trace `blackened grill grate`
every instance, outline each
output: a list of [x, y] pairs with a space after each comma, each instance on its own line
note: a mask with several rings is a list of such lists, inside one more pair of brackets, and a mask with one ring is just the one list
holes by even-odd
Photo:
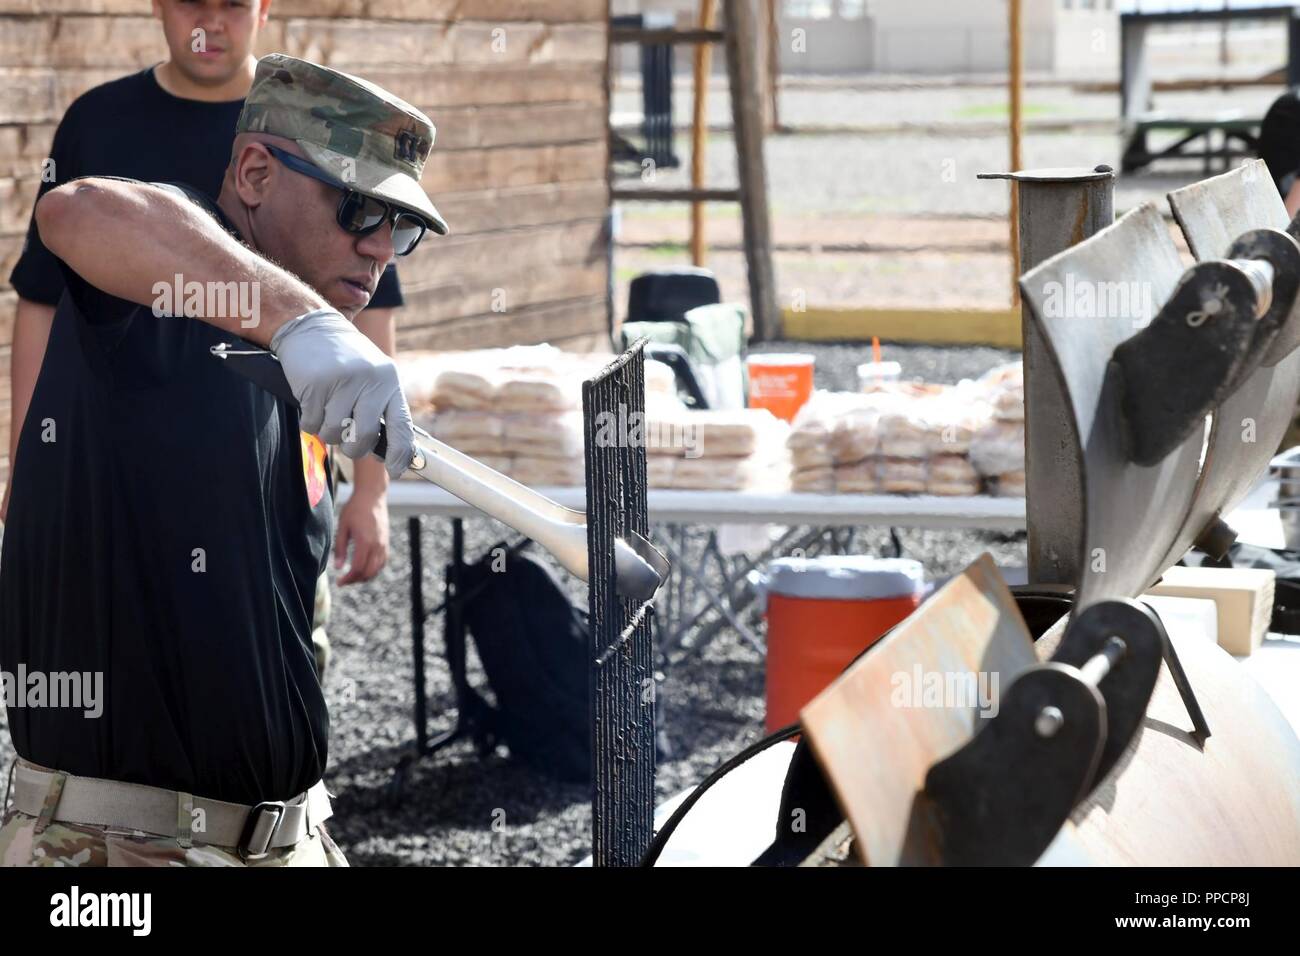
[[655, 751], [652, 608], [620, 597], [615, 587], [614, 540], [630, 531], [649, 538], [645, 441], [644, 436], [644, 339], [640, 339], [606, 369], [583, 385], [590, 609], [589, 686], [592, 720], [592, 789], [593, 863], [597, 866], [632, 866], [638, 863], [653, 838]]

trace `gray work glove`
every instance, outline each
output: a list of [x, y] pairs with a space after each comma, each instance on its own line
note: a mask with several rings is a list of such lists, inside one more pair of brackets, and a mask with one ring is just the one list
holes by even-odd
[[279, 360], [301, 410], [301, 430], [318, 435], [324, 443], [340, 445], [342, 452], [354, 460], [372, 451], [378, 439], [381, 415], [386, 427], [387, 445], [385, 461], [388, 474], [396, 480], [408, 467], [414, 454], [413, 423], [394, 362], [339, 312], [321, 309], [290, 320], [277, 330], [269, 345]]

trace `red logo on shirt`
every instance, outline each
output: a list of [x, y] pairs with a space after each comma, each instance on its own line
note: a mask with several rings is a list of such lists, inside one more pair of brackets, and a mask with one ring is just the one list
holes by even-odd
[[314, 508], [322, 499], [326, 486], [326, 477], [325, 466], [326, 448], [317, 436], [300, 432], [302, 451], [303, 472], [309, 505]]

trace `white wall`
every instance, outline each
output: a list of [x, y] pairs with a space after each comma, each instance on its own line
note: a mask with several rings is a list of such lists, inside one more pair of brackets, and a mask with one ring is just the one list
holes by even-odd
[[[874, 61], [879, 72], [932, 73], [990, 72], [1006, 70], [1008, 63], [1008, 10], [1006, 0], [971, 0], [962, 3], [951, 0], [871, 0], [870, 11], [876, 26]], [[1059, 0], [1024, 0], [1021, 11], [1025, 70], [1043, 73], [1052, 69], [1056, 50], [1053, 41], [1054, 17]]]

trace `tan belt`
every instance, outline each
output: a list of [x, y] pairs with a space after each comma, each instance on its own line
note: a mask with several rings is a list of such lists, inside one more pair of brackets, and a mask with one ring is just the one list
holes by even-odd
[[197, 843], [236, 849], [244, 859], [264, 856], [271, 849], [292, 846], [311, 833], [333, 814], [323, 781], [289, 801], [264, 801], [252, 807], [149, 786], [43, 770], [19, 758], [13, 772], [13, 809], [37, 817], [40, 830], [53, 821], [137, 831], [178, 840], [183, 847]]

